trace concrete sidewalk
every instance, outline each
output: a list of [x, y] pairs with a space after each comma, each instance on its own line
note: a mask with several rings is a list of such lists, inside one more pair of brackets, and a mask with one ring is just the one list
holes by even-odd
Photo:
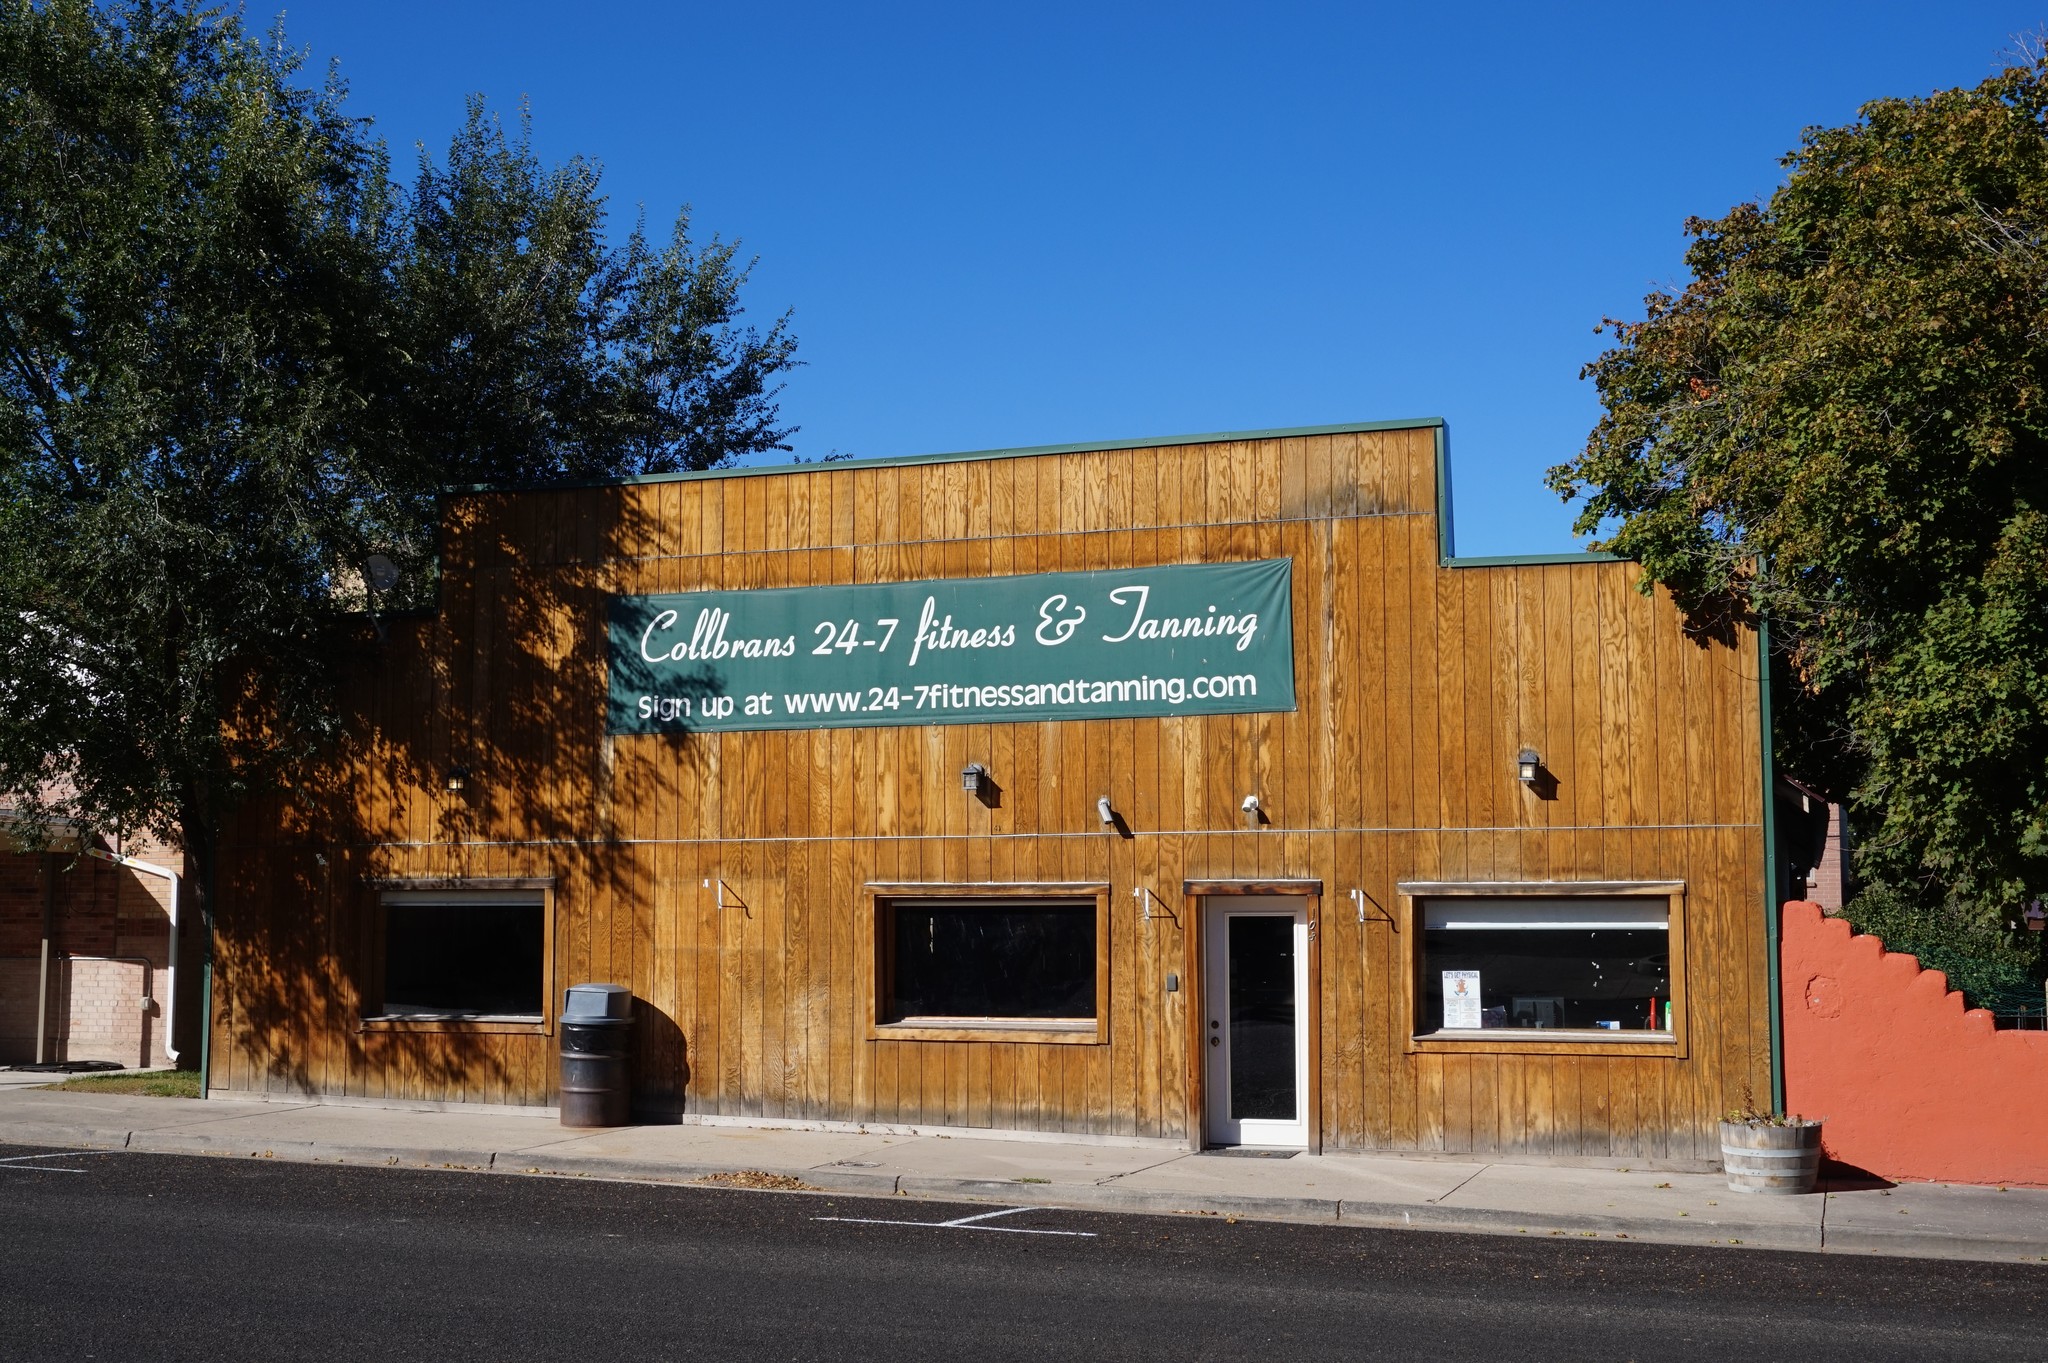
[[535, 1115], [228, 1100], [201, 1101], [58, 1092], [0, 1084], [0, 1143], [677, 1183], [702, 1182], [1151, 1213], [1207, 1214], [1353, 1225], [2048, 1264], [2048, 1191], [1921, 1184], [1830, 1190], [1810, 1197], [1766, 1197], [1731, 1193], [1720, 1175], [1357, 1154], [1256, 1158], [1166, 1147], [676, 1124], [575, 1132]]

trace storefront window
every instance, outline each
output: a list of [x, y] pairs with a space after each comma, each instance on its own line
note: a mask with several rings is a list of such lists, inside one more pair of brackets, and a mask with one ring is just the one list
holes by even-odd
[[1485, 1031], [1502, 1039], [1564, 1031], [1671, 1036], [1673, 1015], [1669, 901], [1665, 897], [1475, 896], [1424, 900], [1417, 1036]]
[[1093, 899], [899, 899], [889, 900], [884, 909], [886, 984], [880, 1014], [884, 1022], [913, 1022], [934, 1019], [1035, 1022], [1092, 1021], [1097, 1017], [1097, 902]]
[[383, 895], [382, 1017], [431, 1019], [490, 1018], [542, 1018], [545, 989], [545, 906], [541, 891], [457, 891], [391, 891]]

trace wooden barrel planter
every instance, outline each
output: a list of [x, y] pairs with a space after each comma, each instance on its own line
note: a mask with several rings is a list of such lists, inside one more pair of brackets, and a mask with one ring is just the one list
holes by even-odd
[[1720, 1127], [1722, 1156], [1730, 1190], [1785, 1195], [1812, 1192], [1816, 1185], [1821, 1149], [1821, 1121], [1794, 1120], [1784, 1125], [1722, 1121]]

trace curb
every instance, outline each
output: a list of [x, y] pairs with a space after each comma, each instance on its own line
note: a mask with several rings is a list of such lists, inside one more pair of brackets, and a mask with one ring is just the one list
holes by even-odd
[[1636, 1241], [1716, 1247], [1734, 1247], [1813, 1252], [1823, 1252], [1821, 1227], [1760, 1226], [1750, 1223], [1729, 1223], [1693, 1216], [1691, 1225], [1675, 1225], [1669, 1220], [1589, 1214], [1565, 1217], [1553, 1214], [1430, 1205], [1418, 1206], [1345, 1201], [1339, 1219], [1342, 1224], [1389, 1229], [1421, 1229], [1501, 1236], [1533, 1236]]
[[[1765, 1226], [1699, 1219], [1690, 1227], [1646, 1218], [1556, 1214], [1302, 1197], [1272, 1197], [1219, 1193], [1196, 1194], [1093, 1183], [1026, 1184], [1008, 1180], [866, 1173], [825, 1166], [762, 1171], [799, 1179], [805, 1192], [877, 1197], [910, 1196], [946, 1201], [1024, 1204], [1064, 1209], [1158, 1215], [1208, 1216], [1366, 1228], [1447, 1232], [1493, 1236], [1618, 1240], [1708, 1247], [2048, 1264], [2048, 1244], [2006, 1239], [1977, 1239], [1925, 1234], [1823, 1233], [1822, 1227]], [[239, 1158], [371, 1168], [401, 1168], [694, 1186], [737, 1171], [731, 1163], [692, 1164], [598, 1157], [552, 1159], [521, 1152], [446, 1148], [398, 1150], [314, 1141], [267, 1145], [181, 1130], [128, 1131], [85, 1126], [0, 1123], [0, 1144], [73, 1145], [86, 1149]]]
[[1281, 1221], [1337, 1223], [1340, 1203], [1335, 1199], [1210, 1194], [1194, 1195], [1168, 1190], [1139, 1189], [1097, 1184], [1023, 1184], [1006, 1180], [985, 1180], [907, 1175], [898, 1180], [901, 1193], [947, 1200], [997, 1201], [1090, 1210], [1135, 1212], [1153, 1214], [1208, 1214]]
[[1874, 1235], [1863, 1231], [1829, 1231], [1826, 1237], [1826, 1253], [1934, 1259], [2048, 1264], [2048, 1244], [1997, 1239], [1976, 1239], [1920, 1233]]
[[268, 1143], [238, 1139], [231, 1134], [202, 1133], [173, 1130], [128, 1133], [125, 1148], [137, 1152], [205, 1155], [282, 1160], [288, 1162], [346, 1164], [360, 1166], [490, 1169], [494, 1152], [465, 1149], [417, 1149], [403, 1150], [315, 1141]]
[[[493, 1172], [558, 1177], [581, 1177], [690, 1186], [737, 1171], [732, 1163], [707, 1164], [645, 1161], [592, 1156], [572, 1159], [542, 1159], [523, 1152], [500, 1152], [491, 1168]], [[824, 1168], [792, 1168], [762, 1171], [797, 1178], [809, 1187], [792, 1191], [823, 1191], [879, 1197], [891, 1196], [898, 1190], [896, 1177]]]
[[63, 1144], [98, 1150], [128, 1148], [130, 1133], [125, 1130], [112, 1131], [102, 1128], [37, 1123], [33, 1127], [15, 1128], [0, 1124], [0, 1143], [40, 1146]]

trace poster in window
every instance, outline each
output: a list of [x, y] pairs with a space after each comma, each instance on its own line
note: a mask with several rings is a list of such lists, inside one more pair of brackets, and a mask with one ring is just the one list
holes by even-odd
[[1443, 1025], [1445, 1029], [1479, 1029], [1482, 1025], [1480, 972], [1475, 970], [1447, 970], [1442, 972], [1444, 1016]]

